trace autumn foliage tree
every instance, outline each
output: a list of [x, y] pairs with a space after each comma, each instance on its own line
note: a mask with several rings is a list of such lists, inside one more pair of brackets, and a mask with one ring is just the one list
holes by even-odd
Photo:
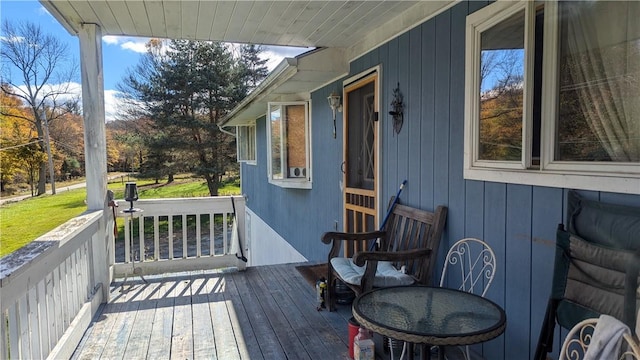
[[55, 168], [60, 170], [60, 173], [56, 172], [56, 176], [65, 180], [68, 175], [79, 176], [84, 175], [84, 127], [83, 118], [79, 115], [72, 113], [66, 113], [60, 117], [59, 121], [52, 122], [49, 126], [52, 143], [58, 151], [54, 155], [56, 165]]
[[2, 192], [8, 191], [8, 186], [14, 182], [14, 178], [31, 178], [30, 184], [33, 188], [33, 180], [37, 179], [34, 174], [28, 171], [32, 166], [34, 161], [41, 161], [45, 154], [39, 151], [38, 140], [35, 132], [30, 123], [21, 119], [29, 116], [29, 109], [24, 106], [19, 98], [0, 92], [0, 155], [1, 159], [0, 164], [0, 187]]

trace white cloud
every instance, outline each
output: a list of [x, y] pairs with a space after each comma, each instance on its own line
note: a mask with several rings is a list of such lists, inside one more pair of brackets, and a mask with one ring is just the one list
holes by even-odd
[[116, 46], [119, 42], [119, 37], [115, 36], [103, 36], [102, 39], [105, 43], [110, 45], [115, 44]]
[[128, 41], [120, 45], [122, 49], [131, 50], [137, 53], [146, 53], [147, 49], [146, 46], [146, 42], [145, 42]]
[[[49, 93], [53, 91], [62, 91], [66, 94], [60, 94], [56, 99], [57, 103], [62, 103], [67, 100], [78, 99], [82, 109], [82, 91], [81, 84], [73, 82], [69, 83], [57, 84], [48, 84], [43, 87], [42, 93]], [[122, 107], [118, 98], [119, 91], [115, 90], [104, 90], [105, 112], [105, 119], [107, 122], [117, 119], [118, 109]], [[22, 91], [26, 91], [26, 86], [23, 85], [19, 87]]]
[[120, 100], [118, 98], [119, 91], [115, 90], [104, 90], [105, 106], [105, 119], [107, 122], [112, 121], [117, 119], [118, 113], [117, 109], [121, 108]]
[[[40, 94], [47, 94], [58, 93], [55, 97], [56, 103], [61, 104], [68, 100], [81, 97], [81, 84], [74, 82], [67, 82], [69, 83], [53, 84], [45, 84], [40, 91]], [[26, 85], [22, 85], [18, 87], [24, 94], [28, 93]], [[48, 100], [52, 100], [51, 95]]]
[[286, 57], [294, 57], [302, 53], [306, 52], [310, 50], [309, 48], [292, 47], [274, 46], [265, 46], [263, 51], [261, 54], [261, 58], [267, 60], [266, 67], [271, 71]]
[[16, 36], [10, 37], [0, 36], [0, 41], [3, 42], [20, 42], [24, 41], [24, 37]]
[[102, 41], [107, 45], [113, 45], [118, 46], [122, 49], [132, 51], [138, 53], [146, 53], [146, 45], [149, 40], [148, 38], [136, 38], [117, 36], [103, 36]]

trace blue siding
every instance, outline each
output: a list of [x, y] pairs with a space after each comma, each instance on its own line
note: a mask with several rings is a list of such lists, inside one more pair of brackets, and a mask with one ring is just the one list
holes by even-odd
[[[507, 314], [509, 323], [509, 339], [519, 339], [516, 341], [505, 341], [505, 359], [516, 359], [527, 353], [534, 351], [536, 342], [530, 343], [524, 340], [532, 338], [530, 327], [526, 325], [531, 323], [530, 304], [530, 295], [533, 290], [531, 280], [531, 247], [532, 187], [528, 186], [508, 184], [506, 189], [505, 230], [505, 259], [499, 263], [504, 263], [503, 269], [498, 271], [504, 271], [504, 283], [496, 282], [493, 287], [504, 287], [505, 297], [504, 308]], [[537, 322], [542, 317], [537, 317]]]
[[[497, 256], [497, 274], [488, 297], [505, 308], [508, 320], [507, 330], [503, 336], [475, 348], [487, 359], [522, 359], [534, 352], [551, 285], [556, 225], [565, 221], [568, 190], [553, 188], [463, 180], [463, 170], [465, 17], [487, 3], [474, 1], [460, 3], [425, 23], [365, 54], [351, 63], [349, 74], [353, 75], [377, 65], [382, 65], [380, 118], [381, 124], [382, 200], [395, 194], [401, 181], [407, 179], [408, 183], [401, 197], [403, 203], [430, 210], [440, 204], [448, 206], [449, 212], [436, 275], [438, 279], [444, 253], [453, 242], [464, 237], [480, 237], [491, 245]], [[330, 112], [325, 99], [333, 91], [340, 91], [343, 81], [338, 81], [312, 93], [313, 177], [313, 190], [284, 189], [268, 184], [266, 177], [266, 138], [264, 117], [257, 123], [258, 149], [257, 166], [243, 165], [243, 191], [249, 196], [247, 205], [306, 257], [315, 261], [324, 261], [329, 249], [319, 241], [322, 232], [332, 230], [336, 219], [342, 229], [342, 194], [340, 189], [342, 152], [342, 122], [338, 120], [338, 139], [331, 136]], [[399, 82], [405, 101], [404, 125], [400, 134], [393, 134], [392, 118], [388, 115], [393, 90]], [[581, 191], [585, 197], [608, 202], [640, 206], [640, 196]], [[556, 331], [556, 353], [563, 332]]]

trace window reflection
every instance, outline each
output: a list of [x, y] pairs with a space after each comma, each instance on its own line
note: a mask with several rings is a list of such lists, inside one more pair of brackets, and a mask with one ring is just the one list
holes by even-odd
[[522, 156], [523, 99], [524, 87], [524, 11], [521, 11], [493, 27], [485, 31], [481, 35], [480, 86], [480, 114], [478, 159], [485, 160], [520, 161]]

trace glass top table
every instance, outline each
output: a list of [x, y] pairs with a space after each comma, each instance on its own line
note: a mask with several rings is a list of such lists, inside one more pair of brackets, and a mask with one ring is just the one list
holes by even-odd
[[375, 289], [364, 293], [355, 299], [352, 307], [354, 318], [364, 327], [385, 336], [415, 344], [423, 344], [443, 346], [475, 344], [493, 339], [504, 332], [506, 325], [506, 316], [503, 309], [491, 301], [480, 296], [448, 288], [422, 286], [400, 286]]

